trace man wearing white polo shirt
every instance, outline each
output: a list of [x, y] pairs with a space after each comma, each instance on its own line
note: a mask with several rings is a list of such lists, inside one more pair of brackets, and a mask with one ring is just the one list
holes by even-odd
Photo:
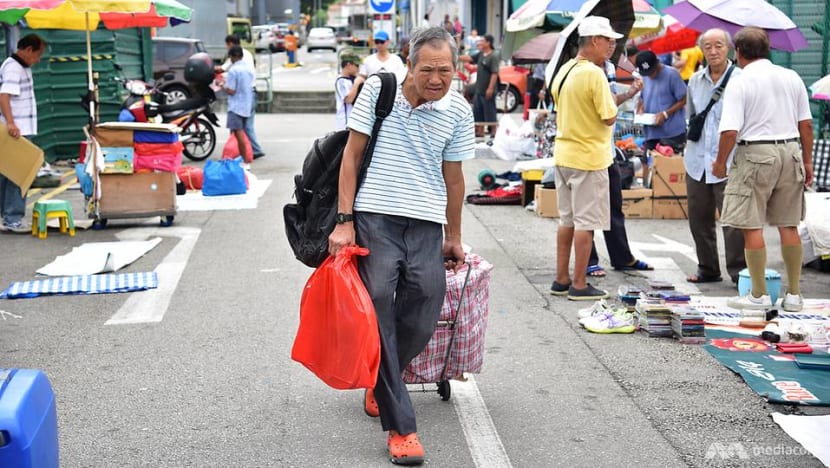
[[745, 242], [745, 257], [752, 283], [751, 291], [746, 296], [733, 298], [727, 303], [731, 307], [741, 309], [766, 309], [772, 307], [765, 280], [766, 252], [763, 230], [765, 221], [778, 228], [787, 276], [787, 290], [782, 302], [784, 311], [800, 311], [804, 305], [799, 286], [803, 251], [797, 228], [805, 213], [804, 190], [811, 185], [813, 176], [811, 157], [813, 142], [812, 120], [805, 86], [798, 74], [791, 70], [772, 64], [769, 60], [769, 38], [764, 30], [752, 26], [740, 30], [734, 37], [737, 61], [743, 72], [730, 80], [725, 91], [722, 116], [719, 127], [721, 133], [717, 159], [713, 164], [712, 174], [716, 177], [727, 177], [726, 163], [733, 148], [737, 145], [725, 191], [721, 221], [723, 225], [742, 229]]
[[424, 450], [418, 438], [414, 409], [401, 374], [410, 361], [423, 350], [433, 333], [443, 304], [446, 286], [445, 269], [457, 269], [465, 261], [461, 241], [461, 212], [465, 188], [461, 162], [474, 157], [473, 117], [470, 107], [461, 95], [450, 89], [458, 54], [455, 40], [441, 26], [414, 30], [410, 40], [411, 50], [407, 80], [398, 83], [393, 109], [383, 122], [366, 176], [357, 192], [357, 174], [375, 119], [374, 111], [381, 87], [379, 76], [368, 77], [348, 119], [349, 137], [343, 156], [340, 175], [337, 225], [329, 239], [330, 253], [334, 255], [343, 247], [356, 244], [369, 249], [370, 255], [358, 259], [359, 273], [374, 303], [381, 338], [381, 359], [377, 385], [364, 395], [364, 411], [370, 416], [380, 416], [383, 430], [388, 432], [387, 444], [390, 461], [397, 464], [421, 464], [424, 459]]

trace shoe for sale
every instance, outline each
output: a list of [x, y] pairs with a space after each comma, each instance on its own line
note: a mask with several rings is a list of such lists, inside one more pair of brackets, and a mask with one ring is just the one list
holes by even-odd
[[800, 312], [803, 308], [803, 298], [800, 294], [796, 295], [796, 294], [787, 293], [782, 301], [782, 307], [784, 311], [791, 312]]
[[750, 292], [744, 296], [738, 296], [730, 298], [727, 302], [727, 306], [736, 309], [740, 309], [763, 310], [772, 308], [770, 296], [765, 294], [758, 298], [755, 298]]
[[580, 319], [596, 315], [605, 311], [609, 310], [610, 308], [605, 300], [601, 299], [593, 304], [592, 306], [581, 309], [576, 313]]
[[370, 417], [379, 417], [379, 408], [372, 389], [367, 389], [364, 394], [364, 412]]
[[424, 449], [416, 433], [402, 435], [390, 429], [387, 442], [389, 453], [390, 461], [395, 464], [400, 465], [421, 465], [424, 461]]
[[594, 287], [588, 283], [585, 288], [579, 289], [575, 288], [571, 285], [567, 294], [568, 299], [574, 301], [580, 301], [599, 300], [608, 298], [609, 296], [607, 292]]
[[586, 319], [585, 326], [586, 330], [594, 333], [603, 334], [622, 333], [629, 334], [635, 331], [633, 314], [620, 312], [618, 313], [611, 313], [593, 318]]

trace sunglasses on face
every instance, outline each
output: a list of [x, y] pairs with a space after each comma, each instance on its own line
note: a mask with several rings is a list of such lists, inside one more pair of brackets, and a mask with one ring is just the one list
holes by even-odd
[[383, 44], [387, 42], [386, 40], [375, 40], [374, 42], [377, 44]]

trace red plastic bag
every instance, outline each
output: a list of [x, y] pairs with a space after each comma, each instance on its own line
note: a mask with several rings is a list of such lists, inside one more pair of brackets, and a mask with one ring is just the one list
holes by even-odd
[[[232, 159], [241, 155], [239, 148], [237, 139], [232, 132], [229, 137], [223, 149], [222, 155], [222, 159]], [[242, 132], [246, 153], [245, 162], [250, 164], [253, 160], [253, 152], [251, 144], [245, 132]]]
[[201, 168], [193, 166], [182, 166], [176, 171], [179, 178], [185, 185], [188, 190], [201, 190], [203, 185], [203, 171]]
[[312, 274], [305, 286], [301, 300], [300, 323], [291, 354], [292, 359], [304, 365], [328, 385], [336, 389], [375, 388], [380, 360], [380, 341], [376, 315], [371, 299], [357, 272], [356, 255], [368, 256], [368, 249], [353, 246], [344, 248], [335, 256], [329, 256]]

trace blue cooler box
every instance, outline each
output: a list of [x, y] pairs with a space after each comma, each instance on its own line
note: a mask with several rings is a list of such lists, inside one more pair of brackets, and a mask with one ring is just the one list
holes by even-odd
[[[765, 269], [765, 279], [768, 293], [772, 303], [774, 306], [781, 295], [782, 281], [781, 275], [777, 271], [770, 269]], [[739, 272], [738, 290], [740, 295], [743, 296], [749, 293], [751, 289], [751, 280], [749, 270], [745, 268]]]
[[0, 467], [29, 468], [59, 468], [58, 436], [55, 397], [48, 379], [42, 371], [23, 369], [0, 369]]

